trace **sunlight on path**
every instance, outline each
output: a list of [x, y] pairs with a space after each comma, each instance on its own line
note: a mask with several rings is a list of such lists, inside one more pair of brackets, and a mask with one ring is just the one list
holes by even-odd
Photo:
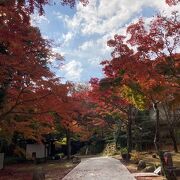
[[94, 158], [91, 158], [83, 160], [79, 165], [75, 167], [72, 171], [63, 178], [63, 180], [135, 180], [135, 179], [126, 168], [120, 161], [113, 158], [107, 157], [98, 157]]

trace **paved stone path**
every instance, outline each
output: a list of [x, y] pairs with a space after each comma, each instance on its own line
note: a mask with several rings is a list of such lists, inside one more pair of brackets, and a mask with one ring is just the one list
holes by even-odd
[[113, 158], [107, 157], [97, 157], [95, 158], [90, 158], [82, 160], [82, 162], [75, 167], [72, 171], [63, 178], [63, 180], [135, 180], [135, 178], [133, 176], [122, 163], [118, 160]]

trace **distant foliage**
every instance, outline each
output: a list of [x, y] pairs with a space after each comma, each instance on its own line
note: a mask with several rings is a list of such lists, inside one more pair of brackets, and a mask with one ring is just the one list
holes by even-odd
[[171, 5], [175, 5], [180, 2], [180, 0], [166, 0], [166, 3], [171, 6]]

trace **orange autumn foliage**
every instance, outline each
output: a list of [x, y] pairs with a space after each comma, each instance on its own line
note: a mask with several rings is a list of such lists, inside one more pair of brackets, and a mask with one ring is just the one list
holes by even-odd
[[13, 6], [0, 6], [0, 22], [1, 26], [0, 35], [0, 129], [1, 127], [0, 133], [5, 137], [12, 137], [16, 133], [22, 134], [24, 138], [28, 138], [32, 139], [41, 140], [42, 135], [50, 133], [53, 129], [53, 118], [50, 112], [58, 111], [61, 115], [67, 114], [71, 105], [66, 101], [68, 92], [68, 86], [60, 83], [59, 81], [49, 69], [50, 64], [49, 60], [54, 57], [49, 42], [41, 37], [40, 31], [36, 28], [31, 26], [28, 11], [25, 9], [18, 9], [12, 5]]

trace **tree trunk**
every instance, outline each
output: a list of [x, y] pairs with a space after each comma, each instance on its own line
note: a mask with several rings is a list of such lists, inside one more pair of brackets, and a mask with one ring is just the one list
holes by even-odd
[[128, 155], [132, 150], [132, 118], [128, 118], [127, 129], [127, 147]]
[[67, 145], [67, 159], [70, 159], [71, 157], [71, 142], [70, 131], [68, 130], [66, 131]]
[[156, 123], [154, 142], [156, 150], [160, 160], [162, 171], [164, 174], [167, 180], [176, 180], [171, 178], [173, 177], [171, 177], [169, 172], [168, 171], [165, 166], [165, 161], [163, 156], [163, 152], [160, 149], [160, 126], [159, 121], [160, 123], [160, 118], [158, 106], [158, 103], [154, 103], [153, 106], [154, 104], [154, 109], [156, 116]]
[[178, 149], [177, 142], [175, 135], [174, 130], [171, 126], [169, 129], [170, 136], [172, 140], [174, 149], [175, 152], [178, 153]]
[[120, 132], [119, 126], [115, 136], [115, 141], [116, 149], [118, 149], [118, 143]]
[[168, 104], [164, 104], [166, 105], [163, 105], [163, 107], [165, 114], [167, 123], [170, 136], [170, 137], [172, 140], [174, 150], [177, 154], [178, 150], [177, 141], [176, 139], [175, 132], [175, 127], [176, 117], [175, 110], [173, 110], [169, 108], [168, 109]]

